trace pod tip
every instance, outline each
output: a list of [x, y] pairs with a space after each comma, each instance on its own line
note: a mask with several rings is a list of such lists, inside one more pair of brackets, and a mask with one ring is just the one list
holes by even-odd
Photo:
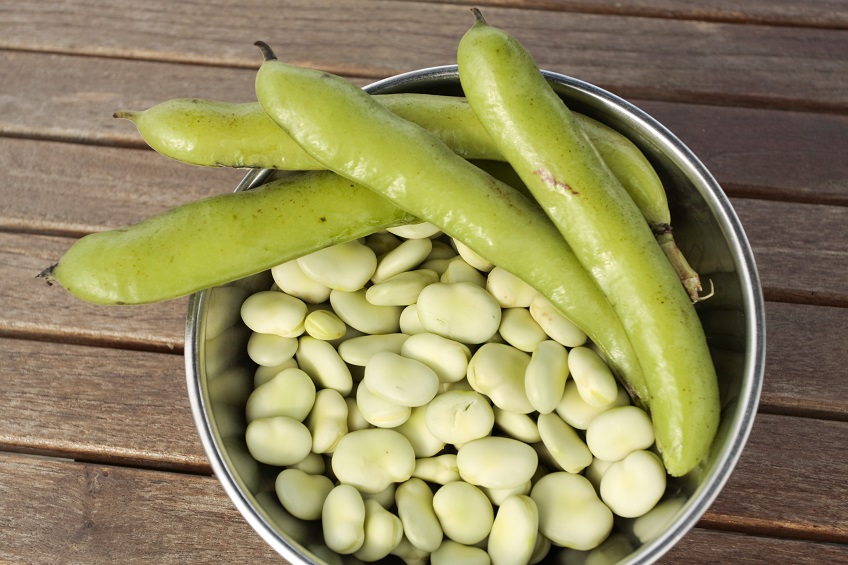
[[44, 278], [48, 286], [52, 286], [54, 280], [53, 273], [58, 264], [53, 264], [40, 272], [36, 276], [36, 278]]
[[133, 122], [137, 117], [139, 113], [134, 111], [118, 111], [112, 114], [114, 118], [127, 119]]
[[257, 41], [253, 44], [258, 47], [262, 53], [264, 60], [267, 61], [276, 60], [277, 58], [275, 54], [271, 48], [266, 42], [262, 41]]
[[476, 7], [472, 7], [471, 10], [474, 16], [477, 23], [485, 24], [487, 23], [480, 9]]

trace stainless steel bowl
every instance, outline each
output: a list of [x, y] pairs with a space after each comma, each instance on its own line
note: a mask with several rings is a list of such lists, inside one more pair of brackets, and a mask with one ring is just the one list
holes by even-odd
[[[593, 85], [559, 74], [545, 72], [549, 82], [570, 107], [615, 128], [631, 139], [651, 160], [667, 187], [677, 241], [703, 279], [715, 281], [715, 297], [697, 305], [719, 373], [723, 405], [721, 426], [710, 457], [704, 467], [668, 484], [670, 490], [686, 495], [686, 502], [659, 533], [637, 546], [623, 563], [652, 563], [672, 547], [697, 522], [725, 484], [738, 459], [752, 427], [760, 394], [765, 362], [765, 327], [763, 298], [753, 255], [742, 227], [726, 195], [698, 158], [660, 123], [630, 103]], [[192, 295], [188, 309], [185, 352], [188, 392], [197, 429], [212, 468], [237, 509], [262, 538], [291, 563], [324, 563], [318, 555], [326, 555], [314, 527], [289, 516], [275, 499], [273, 470], [255, 462], [248, 454], [244, 441], [244, 404], [252, 386], [254, 367], [244, 351], [249, 332], [239, 319], [239, 307], [249, 292], [270, 287], [270, 274], [264, 273]], [[416, 92], [461, 95], [456, 65], [417, 70], [380, 81], [365, 88], [370, 93]], [[273, 172], [262, 170], [248, 173], [236, 190], [248, 190], [267, 181]]]

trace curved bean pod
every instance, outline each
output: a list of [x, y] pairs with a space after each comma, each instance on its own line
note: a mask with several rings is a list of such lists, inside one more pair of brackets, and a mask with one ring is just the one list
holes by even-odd
[[717, 379], [702, 327], [687, 294], [636, 205], [597, 154], [570, 111], [545, 80], [531, 56], [514, 37], [486, 23], [476, 9], [476, 21], [460, 42], [458, 52], [460, 80], [471, 106], [533, 195], [546, 211], [586, 269], [591, 272], [622, 321], [645, 374], [658, 445], [668, 472], [674, 476], [687, 474], [706, 458], [718, 426], [720, 412]]
[[[266, 59], [256, 76], [256, 95], [266, 113], [315, 158], [334, 171], [368, 187], [424, 221], [428, 221], [491, 262], [511, 272], [541, 292], [597, 343], [620, 375], [639, 398], [644, 391], [644, 378], [619, 320], [602, 293], [542, 211], [518, 191], [498, 181], [453, 152], [431, 132], [392, 113], [351, 82], [324, 72], [292, 66], [277, 60], [268, 46], [258, 41]], [[356, 138], [356, 143], [344, 142]]]
[[359, 238], [384, 228], [419, 221], [368, 189], [326, 171], [314, 171], [277, 180], [250, 191], [220, 195], [182, 205], [130, 227], [87, 235], [73, 244], [56, 264], [40, 274], [50, 282], [57, 282], [78, 298], [100, 304], [134, 304], [156, 302], [182, 296], [257, 273], [330, 245]]

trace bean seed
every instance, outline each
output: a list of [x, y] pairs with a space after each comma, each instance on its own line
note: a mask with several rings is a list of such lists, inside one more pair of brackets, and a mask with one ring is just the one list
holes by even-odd
[[297, 337], [304, 332], [303, 324], [307, 313], [307, 306], [302, 300], [278, 291], [260, 291], [248, 297], [241, 306], [241, 317], [245, 324], [254, 332], [278, 335], [282, 337]]
[[596, 416], [590, 423], [586, 431], [586, 443], [594, 456], [609, 461], [619, 461], [633, 451], [649, 448], [654, 442], [654, 433], [650, 417], [640, 408], [633, 406], [622, 406], [609, 409]]
[[528, 563], [534, 551], [538, 534], [538, 525], [539, 519], [538, 512], [535, 502], [528, 496], [511, 496], [500, 505], [489, 536], [487, 548], [493, 565], [522, 565]]
[[614, 401], [618, 393], [618, 385], [610, 369], [597, 353], [589, 347], [580, 346], [572, 348], [568, 354], [568, 366], [572, 377], [577, 386], [578, 391], [585, 402], [593, 406], [606, 406]]
[[504, 269], [496, 266], [488, 274], [486, 286], [487, 290], [494, 296], [502, 308], [513, 308], [518, 307], [529, 308], [534, 298], [540, 293], [516, 276], [510, 273]]
[[489, 535], [494, 519], [494, 510], [492, 504], [483, 492], [475, 486], [463, 481], [454, 481], [441, 486], [434, 494], [433, 506], [445, 535], [454, 541], [468, 545], [476, 544], [482, 541]]
[[385, 400], [371, 392], [364, 384], [360, 383], [357, 387], [356, 394], [356, 402], [360, 413], [365, 420], [370, 424], [379, 428], [394, 428], [401, 425], [410, 418], [412, 409], [407, 406], [401, 406]]
[[343, 396], [347, 396], [352, 390], [353, 380], [349, 369], [339, 355], [336, 349], [328, 342], [307, 336], [302, 336], [299, 341], [296, 357], [299, 367], [305, 372], [317, 383], [320, 388], [331, 388], [338, 391]]
[[426, 415], [430, 404], [413, 408], [412, 407], [410, 416], [405, 422], [394, 428], [397, 431], [405, 436], [410, 442], [417, 458], [432, 457], [441, 451], [445, 446], [445, 442], [434, 435], [429, 429], [426, 423]]
[[331, 463], [334, 474], [341, 482], [352, 485], [365, 493], [377, 493], [388, 487], [392, 483], [402, 482], [410, 478], [415, 468], [415, 456], [414, 451], [408, 440], [401, 434], [393, 430], [376, 428], [354, 431], [344, 436], [339, 442], [333, 454]]
[[633, 518], [644, 515], [655, 506], [665, 492], [666, 486], [666, 472], [659, 457], [650, 451], [638, 450], [630, 453], [620, 461], [612, 463], [603, 476], [600, 483], [600, 497], [614, 514], [627, 518]]
[[327, 496], [334, 486], [331, 480], [322, 474], [312, 475], [299, 470], [292, 468], [286, 468], [278, 474], [275, 481], [275, 490], [283, 507], [295, 517], [305, 520], [316, 520], [321, 518], [322, 510]]
[[562, 417], [568, 424], [577, 429], [584, 430], [588, 428], [590, 422], [599, 414], [611, 408], [619, 406], [625, 406], [630, 404], [630, 398], [622, 387], [618, 387], [618, 394], [615, 401], [606, 406], [592, 406], [586, 403], [580, 395], [578, 391], [576, 383], [572, 380], [567, 380], [564, 393], [562, 399], [555, 409], [556, 413]]
[[444, 283], [448, 283], [467, 282], [485, 289], [486, 283], [486, 277], [478, 270], [461, 258], [457, 258], [450, 261], [440, 277], [440, 281]]
[[462, 544], [449, 539], [445, 539], [437, 550], [430, 555], [432, 565], [488, 565], [492, 562], [487, 552], [481, 548]]
[[419, 222], [421, 223], [416, 223], [393, 227], [389, 227], [386, 231], [403, 238], [408, 239], [418, 239], [431, 238], [440, 234], [441, 232], [439, 228], [428, 222]]
[[491, 271], [494, 267], [493, 263], [487, 259], [486, 259], [473, 250], [467, 245], [458, 239], [452, 238], [452, 243], [461, 257], [469, 264], [480, 271], [487, 273]]
[[564, 395], [567, 378], [569, 374], [567, 349], [558, 342], [550, 339], [540, 342], [533, 352], [525, 373], [525, 389], [528, 399], [535, 410], [542, 414], [550, 413], [554, 411]]
[[533, 408], [527, 396], [525, 386], [525, 374], [531, 358], [528, 354], [505, 344], [495, 343], [487, 343], [480, 347], [474, 354], [469, 363], [467, 377], [469, 383], [475, 390], [489, 397], [496, 406], [507, 411], [526, 414], [532, 412]]
[[506, 411], [496, 407], [494, 409], [494, 418], [497, 425], [504, 433], [513, 438], [528, 443], [535, 443], [541, 441], [541, 437], [539, 431], [536, 421], [527, 414], [522, 414]]
[[377, 266], [377, 257], [371, 249], [358, 241], [353, 240], [324, 248], [306, 255], [297, 259], [297, 263], [304, 273], [312, 279], [332, 289], [350, 292], [360, 289], [365, 285], [374, 273]]
[[298, 345], [298, 339], [293, 337], [284, 337], [274, 334], [253, 332], [248, 339], [247, 348], [247, 353], [251, 360], [261, 366], [278, 366], [290, 359], [294, 356]]
[[443, 533], [441, 525], [434, 509], [434, 495], [429, 485], [419, 478], [412, 478], [398, 486], [396, 494], [396, 500], [398, 513], [403, 525], [403, 532], [413, 545], [428, 552], [432, 552], [438, 549], [443, 539]]
[[416, 460], [415, 468], [413, 476], [429, 482], [443, 485], [452, 482], [461, 480], [457, 465], [457, 455], [449, 453], [433, 457], [421, 458]]
[[394, 404], [412, 407], [425, 405], [433, 399], [438, 391], [439, 380], [435, 372], [426, 365], [416, 360], [407, 358], [392, 352], [385, 351], [374, 354], [371, 358], [365, 368], [365, 376], [363, 382], [370, 392], [383, 399]]
[[305, 422], [312, 436], [312, 453], [332, 453], [341, 438], [348, 433], [348, 411], [347, 404], [343, 396], [336, 390], [328, 388], [317, 392], [314, 405]]
[[373, 500], [365, 499], [364, 541], [361, 547], [353, 554], [356, 558], [366, 562], [372, 562], [380, 560], [387, 556], [400, 542], [403, 536], [403, 529], [400, 519]]
[[311, 378], [304, 372], [297, 368], [289, 368], [280, 372], [266, 383], [254, 389], [246, 402], [245, 413], [248, 422], [261, 418], [277, 416], [286, 416], [302, 422], [312, 409], [315, 402], [316, 394], [315, 386]]
[[305, 274], [298, 264], [297, 260], [292, 260], [271, 268], [271, 274], [276, 284], [282, 292], [300, 299], [307, 303], [318, 304], [326, 301], [329, 297], [331, 289], [327, 286], [320, 283]]
[[330, 302], [336, 314], [348, 325], [366, 334], [381, 334], [398, 332], [400, 327], [399, 320], [402, 309], [400, 306], [381, 306], [372, 304], [367, 301], [365, 288], [350, 292], [332, 290], [330, 297]]
[[372, 304], [386, 306], [406, 306], [416, 303], [420, 292], [427, 286], [439, 280], [439, 275], [435, 270], [421, 268], [416, 270], [401, 272], [373, 285], [366, 290], [366, 299]]
[[507, 308], [502, 310], [502, 316], [498, 331], [502, 338], [511, 345], [525, 352], [532, 353], [541, 342], [547, 340], [548, 336], [541, 327], [532, 317], [526, 308]]
[[494, 414], [491, 406], [484, 396], [475, 391], [464, 391], [454, 390], [442, 394], [436, 397], [427, 405], [425, 421], [427, 428], [432, 434], [443, 442], [459, 446], [469, 441], [485, 437], [491, 433], [494, 422]]
[[457, 465], [462, 480], [475, 485], [491, 488], [511, 488], [521, 485], [532, 478], [538, 466], [538, 456], [532, 447], [520, 441], [505, 437], [489, 436], [464, 443], [457, 451]]
[[365, 335], [346, 340], [338, 346], [338, 352], [342, 359], [348, 364], [365, 367], [370, 359], [377, 353], [382, 352], [391, 352], [397, 354], [401, 353], [403, 345], [410, 336], [404, 333], [393, 333], [389, 334]]
[[306, 333], [312, 337], [326, 341], [338, 340], [344, 337], [347, 332], [347, 326], [334, 312], [327, 310], [315, 310], [307, 315], [304, 322], [304, 328]]
[[430, 332], [467, 344], [477, 344], [485, 342], [497, 332], [501, 317], [501, 309], [493, 297], [481, 287], [471, 283], [461, 282], [459, 283], [438, 283], [427, 286], [420, 294], [417, 305], [418, 315], [422, 326]]
[[587, 339], [586, 333], [568, 319], [546, 298], [538, 293], [533, 299], [530, 306], [530, 312], [535, 321], [542, 327], [549, 337], [567, 347], [575, 347], [585, 344]]
[[539, 433], [544, 444], [561, 469], [573, 473], [579, 473], [593, 461], [592, 453], [574, 429], [565, 422], [555, 413], [540, 414], [538, 421]]
[[352, 554], [362, 546], [365, 540], [365, 504], [358, 490], [351, 485], [341, 484], [333, 488], [326, 497], [321, 516], [324, 540], [327, 546], [332, 550], [341, 554]]
[[279, 466], [285, 466], [300, 462], [308, 455], [312, 446], [312, 439], [309, 431], [306, 426], [297, 420], [284, 416], [256, 419], [248, 424], [245, 434], [246, 443], [251, 456], [259, 462]]
[[376, 270], [370, 280], [376, 284], [405, 271], [412, 269], [424, 261], [432, 249], [432, 240], [425, 238], [421, 239], [408, 239], [402, 242], [399, 246], [380, 257]]
[[449, 339], [433, 333], [423, 332], [411, 336], [402, 345], [400, 354], [406, 357], [417, 360], [427, 365], [435, 372], [442, 383], [456, 382], [462, 380], [466, 375], [471, 352], [468, 346], [457, 341]]
[[613, 524], [613, 514], [598, 497], [591, 483], [584, 476], [563, 472], [549, 473], [537, 481], [530, 494], [537, 506], [539, 515], [539, 529], [542, 535], [550, 539], [554, 544], [580, 550], [587, 550], [598, 546], [611, 532]]

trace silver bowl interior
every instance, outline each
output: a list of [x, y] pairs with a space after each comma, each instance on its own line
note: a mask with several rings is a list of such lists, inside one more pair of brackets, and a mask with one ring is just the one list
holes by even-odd
[[[721, 426], [710, 457], [703, 467], [669, 483], [669, 492], [683, 493], [688, 499], [660, 533], [638, 546], [622, 563], [654, 563], [694, 526], [724, 486], [739, 457], [751, 429], [758, 404], [765, 364], [765, 318], [761, 287], [750, 245], [727, 196], [706, 168], [678, 138], [645, 112], [605, 90], [563, 75], [545, 72], [547, 79], [569, 107], [613, 127], [631, 139], [652, 162], [667, 188], [677, 242], [697, 271], [715, 286], [715, 296], [697, 305], [719, 375], [723, 406]], [[248, 278], [192, 295], [187, 314], [185, 349], [188, 392], [196, 426], [213, 471], [242, 516], [268, 544], [291, 563], [324, 563], [337, 561], [321, 543], [320, 528], [290, 516], [277, 501], [274, 489], [275, 470], [255, 462], [249, 455], [244, 440], [244, 406], [252, 385], [255, 367], [245, 354], [249, 332], [238, 316], [241, 303], [252, 292], [270, 287], [270, 273], [261, 273]], [[417, 70], [383, 80], [364, 88], [371, 93], [419, 92], [446, 95], [462, 95], [457, 69], [454, 65]], [[274, 173], [267, 170], [250, 171], [235, 190], [247, 190], [265, 183]]]

